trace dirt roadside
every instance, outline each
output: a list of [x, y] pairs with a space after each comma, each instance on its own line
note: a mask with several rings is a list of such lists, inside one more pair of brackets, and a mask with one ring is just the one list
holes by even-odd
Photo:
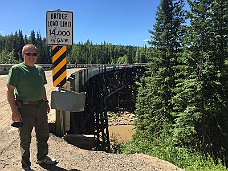
[[[48, 170], [53, 171], [96, 171], [109, 170], [113, 171], [130, 170], [160, 171], [181, 171], [182, 169], [178, 168], [172, 164], [166, 161], [160, 160], [160, 159], [141, 154], [134, 154], [130, 155], [120, 154], [112, 154], [99, 151], [90, 151], [82, 149], [67, 143], [64, 139], [57, 137], [50, 133], [49, 144], [49, 156], [55, 158], [60, 162], [56, 165], [52, 166], [44, 166], [35, 164], [36, 156], [36, 149], [35, 132], [32, 133], [33, 136], [31, 144], [31, 156], [32, 168], [37, 171], [44, 171]], [[1, 134], [0, 143], [0, 171], [17, 171], [21, 170], [20, 158], [18, 130], [10, 126], [11, 122], [11, 111], [6, 98], [6, 85], [7, 76], [3, 75], [0, 75], [0, 97], [1, 95], [0, 104], [1, 113], [0, 118], [0, 136]], [[55, 87], [52, 86], [52, 76], [51, 71], [47, 71], [46, 74], [49, 83], [46, 87], [48, 99], [50, 100], [51, 91], [55, 90]], [[55, 113], [53, 109], [49, 115], [49, 121], [53, 122], [55, 117]], [[68, 76], [72, 73], [78, 69], [72, 69], [67, 71]]]

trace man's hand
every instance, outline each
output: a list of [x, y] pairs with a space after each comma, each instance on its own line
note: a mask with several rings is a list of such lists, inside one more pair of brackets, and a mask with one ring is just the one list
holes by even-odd
[[17, 108], [15, 99], [14, 92], [15, 87], [14, 87], [11, 85], [7, 85], [8, 90], [7, 93], [7, 99], [11, 108], [12, 114], [12, 119], [14, 122], [18, 122], [22, 121], [22, 118], [20, 113], [18, 109]]
[[47, 109], [47, 114], [50, 113], [50, 107], [48, 103], [46, 101]]
[[17, 122], [21, 122], [22, 120], [22, 118], [20, 112], [17, 110], [16, 110], [12, 112], [12, 121]]

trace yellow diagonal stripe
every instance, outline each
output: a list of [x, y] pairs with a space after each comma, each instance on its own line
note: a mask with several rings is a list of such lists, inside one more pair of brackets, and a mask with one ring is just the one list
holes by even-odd
[[67, 86], [66, 82], [62, 87], [66, 87]]
[[66, 56], [57, 66], [56, 65], [54, 69], [53, 67], [52, 74], [53, 75], [55, 75], [65, 64], [66, 66]]
[[55, 44], [53, 47], [52, 45], [52, 50], [54, 50], [57, 46]]
[[[66, 46], [64, 46], [55, 54], [54, 55], [52, 58], [52, 63], [54, 63], [65, 51], [66, 53]], [[53, 47], [52, 46], [52, 48], [53, 48]]]
[[[55, 81], [54, 79], [53, 86], [57, 87], [62, 80], [66, 78], [66, 69]], [[65, 83], [64, 86], [62, 87], [65, 87]]]

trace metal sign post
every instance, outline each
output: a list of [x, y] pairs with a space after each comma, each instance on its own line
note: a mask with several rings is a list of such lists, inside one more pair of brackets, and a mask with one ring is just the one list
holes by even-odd
[[64, 11], [57, 10], [53, 11], [47, 11], [46, 16], [46, 42], [47, 46], [52, 46], [52, 62], [53, 68], [52, 72], [53, 80], [53, 86], [58, 87], [66, 87], [66, 79], [67, 75], [66, 70], [66, 46], [69, 45], [73, 45], [73, 13], [68, 11]]
[[[52, 72], [53, 80], [53, 86], [58, 87], [59, 91], [60, 94], [61, 92], [61, 88], [67, 86], [66, 77], [67, 79], [66, 64], [66, 46], [69, 45], [73, 45], [73, 13], [68, 11], [63, 11], [58, 10], [54, 11], [47, 11], [46, 14], [46, 42], [47, 46], [52, 46], [52, 64], [53, 68]], [[64, 135], [66, 131], [66, 121], [70, 120], [70, 113], [65, 111], [60, 110], [56, 110], [56, 134], [59, 135]], [[56, 100], [51, 98], [51, 107], [53, 108], [52, 102]], [[51, 96], [53, 96], [54, 92], [53, 91]]]

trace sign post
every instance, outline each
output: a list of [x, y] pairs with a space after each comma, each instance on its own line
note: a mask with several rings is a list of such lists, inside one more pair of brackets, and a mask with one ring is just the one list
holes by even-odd
[[52, 46], [52, 62], [53, 68], [52, 72], [53, 80], [53, 86], [58, 87], [66, 87], [66, 79], [67, 75], [66, 70], [66, 46], [69, 45], [73, 45], [73, 13], [68, 11], [63, 11], [58, 10], [54, 11], [47, 11], [46, 16], [46, 42], [47, 46]]

